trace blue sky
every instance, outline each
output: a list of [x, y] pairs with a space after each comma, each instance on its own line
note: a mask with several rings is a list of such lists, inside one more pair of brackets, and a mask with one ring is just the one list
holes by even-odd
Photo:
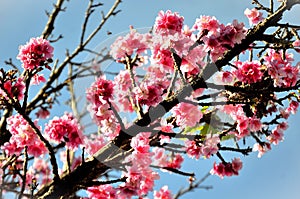
[[[242, 159], [244, 163], [244, 167], [238, 177], [226, 178], [222, 180], [215, 176], [210, 176], [204, 185], [213, 185], [213, 189], [208, 191], [204, 190], [198, 190], [197, 193], [191, 193], [181, 198], [197, 198], [216, 199], [221, 198], [242, 199], [270, 199], [281, 199], [285, 198], [292, 199], [299, 199], [300, 191], [300, 162], [299, 147], [300, 137], [298, 124], [300, 116], [299, 114], [290, 118], [289, 123], [290, 127], [285, 133], [285, 141], [274, 147], [271, 151], [258, 160], [256, 152]], [[168, 9], [178, 12], [185, 17], [185, 23], [191, 26], [199, 15], [213, 15], [223, 23], [230, 23], [234, 18], [244, 22], [248, 27], [248, 22], [243, 13], [246, 7], [251, 8], [251, 0], [213, 0], [209, 1], [189, 0], [184, 1], [182, 0], [165, 1], [155, 0], [151, 1], [131, 0], [125, 1], [121, 6], [122, 12], [116, 17], [112, 18], [109, 24], [105, 26], [102, 32], [90, 46], [92, 48], [98, 46], [101, 42], [107, 38], [106, 31], [108, 30], [115, 34], [128, 30], [129, 24], [137, 28], [149, 27], [153, 25], [156, 16], [159, 11]], [[0, 3], [0, 61], [1, 67], [7, 68], [2, 62], [10, 58], [15, 58], [18, 53], [18, 46], [27, 42], [29, 38], [39, 36], [47, 19], [43, 11], [51, 9], [54, 1], [42, 0], [12, 0], [8, 1], [2, 0]], [[61, 59], [63, 58], [66, 48], [73, 49], [79, 37], [76, 29], [80, 29], [83, 13], [83, 1], [71, 1], [68, 5], [67, 12], [60, 14], [61, 21], [56, 25], [55, 34], [64, 34], [64, 39], [55, 44], [55, 57]], [[188, 161], [189, 167], [193, 168], [198, 173], [197, 177], [203, 176], [206, 172], [210, 170], [212, 164], [216, 159], [212, 158], [212, 160], [206, 161], [202, 160], [196, 161]], [[186, 181], [183, 177], [175, 175], [174, 178], [165, 173], [166, 178], [161, 182], [168, 184], [170, 188], [174, 189], [184, 185]], [[300, 24], [300, 6], [298, 6], [284, 16], [284, 20]], [[20, 64], [16, 59], [15, 63]]]

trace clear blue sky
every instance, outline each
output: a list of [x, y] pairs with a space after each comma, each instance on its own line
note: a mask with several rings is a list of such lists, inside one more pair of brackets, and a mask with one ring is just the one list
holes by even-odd
[[[273, 150], [260, 159], [257, 158], [255, 153], [243, 159], [244, 167], [238, 177], [226, 178], [222, 180], [215, 176], [212, 176], [203, 184], [208, 185], [213, 185], [213, 189], [209, 191], [203, 190], [198, 190], [198, 192], [189, 194], [182, 197], [188, 199], [192, 198], [219, 199], [219, 198], [244, 199], [300, 199], [300, 160], [299, 149], [300, 137], [298, 124], [300, 117], [299, 114], [289, 119], [290, 128], [285, 133], [285, 141], [281, 143], [277, 146], [273, 146]], [[185, 17], [185, 23], [191, 26], [194, 22], [196, 17], [203, 15], [214, 15], [223, 23], [230, 23], [234, 18], [244, 22], [248, 27], [248, 22], [243, 13], [246, 7], [251, 7], [251, 0], [213, 0], [209, 1], [189, 0], [184, 1], [182, 0], [165, 1], [155, 0], [150, 1], [132, 0], [125, 1], [121, 6], [122, 12], [116, 17], [112, 19], [108, 25], [104, 27], [103, 31], [91, 45], [91, 47], [95, 47], [106, 38], [106, 31], [108, 30], [115, 34], [128, 30], [129, 25], [133, 25], [136, 28], [140, 28], [152, 26], [156, 16], [159, 11], [168, 9], [178, 12]], [[18, 53], [18, 46], [27, 42], [29, 38], [39, 36], [42, 31], [47, 18], [43, 11], [51, 8], [53, 1], [43, 0], [0, 0], [0, 59], [1, 67], [7, 67], [2, 63], [9, 58], [15, 58]], [[60, 15], [61, 22], [56, 25], [55, 33], [64, 35], [64, 39], [54, 45], [55, 49], [55, 57], [62, 59], [66, 48], [72, 49], [77, 44], [78, 38], [78, 32], [75, 30], [80, 28], [83, 14], [83, 1], [71, 1], [68, 5], [67, 12]], [[212, 158], [212, 160], [208, 161], [201, 160], [197, 161], [188, 161], [189, 167], [194, 168], [199, 178], [211, 169], [212, 162], [217, 159]], [[184, 185], [185, 181], [182, 177], [175, 175], [173, 178], [166, 174], [166, 178], [162, 182], [168, 184], [171, 189], [174, 189]], [[300, 24], [300, 6], [298, 6], [285, 16], [286, 21], [292, 22]], [[15, 63], [20, 64], [16, 60]]]

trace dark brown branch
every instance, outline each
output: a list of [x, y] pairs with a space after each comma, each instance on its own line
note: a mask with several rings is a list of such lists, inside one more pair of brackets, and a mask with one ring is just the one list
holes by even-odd
[[23, 168], [22, 183], [20, 193], [18, 198], [21, 199], [23, 196], [24, 190], [25, 192], [26, 182], [27, 169], [28, 165], [28, 155], [27, 150], [28, 148], [29, 147], [25, 146], [24, 153], [25, 159], [24, 157]]
[[252, 152], [252, 148], [249, 147], [245, 149], [241, 149], [237, 148], [227, 147], [222, 146], [218, 148], [220, 149], [218, 150], [225, 151], [231, 151], [241, 153], [244, 155], [250, 155], [248, 154]]
[[162, 167], [154, 165], [151, 165], [151, 167], [158, 169], [162, 169], [178, 174], [183, 176], [187, 176], [194, 177], [195, 175], [194, 173], [190, 173], [181, 171], [180, 170], [168, 167]]

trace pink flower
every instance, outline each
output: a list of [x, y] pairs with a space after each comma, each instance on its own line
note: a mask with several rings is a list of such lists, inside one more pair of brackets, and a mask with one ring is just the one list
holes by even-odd
[[182, 162], [184, 161], [183, 157], [179, 154], [174, 154], [176, 155], [172, 155], [167, 165], [165, 166], [167, 167], [175, 169], [180, 169], [181, 167]]
[[223, 176], [227, 176], [229, 177], [233, 175], [239, 175], [239, 171], [241, 170], [243, 165], [241, 160], [239, 159], [241, 158], [234, 158], [231, 163], [222, 163], [222, 162], [218, 164], [214, 163], [213, 169], [209, 172], [214, 175], [218, 175], [221, 178], [225, 177]]
[[238, 116], [237, 119], [237, 129], [238, 133], [236, 135], [239, 139], [244, 137], [248, 135], [249, 135], [250, 132], [248, 128], [249, 126], [249, 122], [247, 117], [242, 115], [243, 116]]
[[151, 170], [150, 165], [152, 162], [151, 158], [154, 154], [149, 152], [150, 147], [149, 144], [149, 137], [151, 134], [150, 132], [140, 133], [131, 139], [131, 146], [134, 150], [132, 154], [128, 157], [127, 157], [126, 161], [131, 163], [131, 165], [126, 167], [127, 172], [123, 174], [126, 178], [126, 182], [120, 185], [118, 189], [118, 198], [129, 198], [135, 195], [141, 196], [146, 195], [148, 192], [153, 190], [154, 184], [154, 180], [159, 178], [158, 174]]
[[84, 141], [84, 142], [86, 149], [87, 153], [89, 153], [91, 155], [95, 154], [98, 151], [105, 145], [107, 141], [105, 139], [103, 135], [99, 135], [91, 134], [89, 137], [85, 136]]
[[53, 48], [48, 41], [40, 37], [36, 38], [31, 38], [29, 42], [28, 42], [24, 45], [19, 47], [19, 53], [17, 57], [23, 64], [22, 65], [25, 70], [30, 69], [34, 69], [40, 66], [42, 66], [46, 64], [47, 60], [52, 58], [53, 54]]
[[237, 71], [235, 71], [236, 76], [239, 81], [246, 83], [255, 83], [261, 80], [263, 75], [264, 74], [260, 71], [261, 69], [261, 65], [258, 61], [254, 61], [250, 62], [251, 61], [242, 62], [238, 61], [240, 62], [236, 62], [237, 67], [238, 67]]
[[199, 159], [200, 155], [202, 155], [202, 151], [201, 148], [202, 150], [201, 146], [200, 146], [194, 141], [186, 141], [185, 144], [185, 149], [188, 156], [196, 159]]
[[204, 144], [201, 149], [202, 149], [202, 153], [206, 158], [210, 158], [211, 155], [217, 153], [218, 149], [218, 146], [216, 146], [220, 143], [220, 139], [218, 135], [215, 135], [211, 136], [207, 136], [206, 140], [205, 140]]
[[135, 29], [131, 29], [130, 32], [125, 37], [121, 36], [117, 38], [111, 46], [111, 50], [110, 53], [112, 57], [116, 60], [123, 60], [126, 56], [130, 56], [135, 52], [138, 54], [143, 53], [148, 47], [150, 40], [151, 42], [151, 38], [150, 34], [142, 34], [138, 33]]
[[60, 143], [61, 142], [66, 142], [66, 146], [70, 149], [76, 149], [81, 143], [82, 145], [82, 133], [81, 128], [78, 122], [71, 113], [66, 113], [61, 117], [55, 117], [51, 120], [45, 125], [45, 129], [44, 131], [50, 140]]
[[285, 59], [283, 59], [283, 52], [281, 51], [278, 52], [273, 49], [269, 49], [267, 55], [263, 58], [266, 62], [266, 66], [268, 67], [268, 73], [274, 80], [274, 86], [283, 87], [290, 87], [295, 85], [299, 76], [299, 66], [298, 66], [293, 67], [292, 64], [293, 60], [294, 62], [293, 55], [294, 54], [286, 53], [285, 54]]
[[37, 119], [38, 118], [45, 119], [49, 118], [50, 112], [45, 108], [40, 108], [36, 114]]
[[296, 40], [291, 44], [295, 47], [300, 47], [300, 40]]
[[251, 117], [253, 118], [249, 118], [249, 130], [252, 132], [256, 132], [261, 130], [262, 126], [260, 119], [255, 117]]
[[133, 92], [134, 92], [135, 97], [140, 105], [154, 106], [155, 105], [159, 103], [162, 99], [163, 90], [161, 86], [157, 84], [149, 84], [146, 82], [145, 82], [141, 84], [139, 88], [135, 88]]
[[247, 17], [249, 20], [250, 25], [255, 25], [257, 24], [265, 18], [262, 17], [262, 13], [260, 12], [255, 8], [251, 9], [251, 10], [247, 8], [244, 12], [244, 13]]
[[89, 101], [96, 104], [101, 103], [101, 100], [107, 100], [112, 98], [113, 90], [113, 86], [114, 88], [113, 82], [109, 80], [106, 80], [105, 77], [98, 77], [95, 82], [87, 89], [86, 93], [88, 101]]
[[87, 194], [88, 192], [89, 199], [116, 199], [118, 198], [116, 192], [116, 190], [110, 185], [99, 185], [101, 186], [97, 186], [89, 187], [87, 190]]
[[161, 11], [159, 12], [154, 25], [154, 30], [156, 33], [165, 34], [173, 34], [177, 32], [181, 32], [183, 25], [184, 18], [177, 13], [177, 12], [172, 13], [169, 9], [165, 12]]
[[10, 98], [15, 98], [20, 101], [21, 100], [24, 98], [24, 94], [25, 84], [22, 77], [20, 77], [15, 81], [14, 82], [9, 80], [3, 83], [4, 90], [3, 91], [0, 87], [0, 97], [2, 96], [6, 98], [7, 100], [7, 94], [8, 94]]
[[227, 83], [232, 83], [234, 77], [232, 73], [228, 71], [224, 71], [223, 73], [222, 71], [222, 82]]
[[292, 44], [296, 52], [300, 53], [300, 47], [299, 49], [300, 45], [300, 40], [295, 40]]
[[163, 186], [159, 191], [154, 191], [154, 199], [173, 199], [173, 197], [171, 191], [169, 190], [167, 185]]
[[148, 152], [150, 148], [149, 143], [149, 136], [152, 134], [149, 132], [147, 133], [140, 133], [136, 136], [132, 138], [131, 143], [131, 147], [137, 151], [137, 152], [142, 153], [146, 153]]
[[239, 159], [241, 158], [234, 158], [232, 161], [232, 168], [235, 175], [238, 175], [239, 170], [241, 170], [243, 166], [243, 164], [241, 160]]
[[287, 111], [293, 114], [296, 114], [297, 110], [299, 106], [299, 102], [292, 100], [289, 105], [289, 106], [286, 111]]
[[194, 27], [197, 30], [199, 30], [199, 38], [201, 35], [201, 40], [204, 42], [206, 51], [210, 51], [210, 56], [212, 61], [216, 61], [219, 57], [223, 55], [225, 51], [232, 47], [237, 43], [241, 43], [242, 39], [244, 39], [247, 31], [244, 27], [244, 23], [239, 23], [235, 20], [230, 24], [227, 25], [221, 24], [213, 17], [201, 16], [201, 18], [196, 20]]
[[152, 54], [152, 58], [154, 62], [160, 64], [166, 69], [170, 71], [172, 71], [174, 70], [174, 66], [173, 59], [171, 53], [172, 52], [168, 49], [161, 49], [159, 45], [158, 45], [156, 46], [155, 46]]
[[267, 140], [271, 143], [273, 143], [275, 145], [279, 144], [280, 141], [283, 141], [284, 137], [283, 131], [276, 128], [275, 128], [269, 136], [267, 136]]
[[32, 77], [32, 81], [31, 84], [34, 85], [38, 85], [42, 82], [46, 82], [46, 80], [43, 74], [39, 75], [41, 74], [36, 74]]
[[265, 153], [270, 150], [271, 150], [271, 146], [270, 143], [265, 142], [263, 145], [263, 146], [258, 143], [255, 143], [253, 147], [253, 151], [257, 151], [259, 152], [258, 154], [258, 158], [261, 158], [264, 153]]
[[216, 32], [219, 27], [219, 22], [215, 17], [207, 16], [200, 16], [200, 18], [197, 18], [194, 24], [193, 28], [200, 31], [207, 30], [212, 32]]
[[192, 127], [196, 125], [199, 122], [203, 115], [201, 111], [199, 110], [197, 106], [194, 105], [189, 103], [182, 102], [177, 105], [171, 110], [172, 114], [176, 119], [176, 124], [182, 128], [184, 128], [187, 126]]
[[[47, 152], [47, 150], [44, 144], [39, 138], [32, 127], [28, 123], [20, 114], [10, 116], [7, 120], [7, 127], [10, 132], [12, 135], [9, 142], [5, 143], [1, 148], [6, 151], [7, 154], [10, 155], [15, 154], [19, 154], [27, 145], [28, 149], [27, 150], [29, 155], [33, 155], [33, 156], [37, 157]], [[40, 129], [41, 128], [37, 125], [37, 121], [33, 122], [35, 123], [36, 127]]]

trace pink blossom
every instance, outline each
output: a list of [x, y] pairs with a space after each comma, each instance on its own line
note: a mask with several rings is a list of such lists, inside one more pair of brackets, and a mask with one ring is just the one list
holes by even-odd
[[235, 33], [233, 37], [233, 42], [234, 44], [237, 43], [239, 44], [246, 36], [247, 30], [244, 26], [245, 26], [243, 22], [238, 23], [238, 21], [237, 20], [233, 20], [232, 25], [234, 29], [234, 33]]
[[177, 13], [177, 12], [172, 13], [169, 9], [165, 12], [161, 11], [159, 12], [154, 25], [154, 29], [155, 33], [166, 34], [173, 34], [177, 32], [181, 32], [183, 25], [184, 18]]
[[258, 61], [254, 61], [250, 62], [251, 61], [242, 62], [238, 61], [240, 62], [236, 62], [236, 64], [238, 68], [235, 73], [238, 80], [245, 83], [255, 83], [261, 80], [263, 75], [263, 74], [261, 71], [261, 65]]
[[103, 133], [108, 137], [113, 138], [118, 134], [120, 126], [117, 121], [116, 117], [114, 115], [112, 110], [111, 109], [111, 105], [115, 107], [117, 107], [113, 102], [109, 103], [108, 102], [108, 101], [113, 99], [114, 85], [112, 81], [110, 80], [106, 80], [105, 77], [100, 77], [96, 79], [96, 80], [86, 92], [87, 94], [87, 100], [92, 103], [90, 104], [89, 104], [87, 108], [95, 122], [100, 128], [101, 132], [105, 132]]
[[42, 82], [46, 82], [46, 80], [43, 74], [36, 74], [32, 77], [32, 81], [31, 84], [34, 85], [38, 85]]
[[[130, 101], [130, 97], [134, 98], [132, 91], [132, 83], [130, 75], [128, 70], [123, 70], [119, 72], [119, 73], [114, 79], [114, 95], [116, 104], [118, 104], [118, 107], [120, 111], [133, 112], [134, 110], [131, 102]], [[133, 73], [135, 77], [135, 81], [139, 81], [138, 80], [135, 75], [135, 71], [133, 69]]]
[[286, 130], [287, 130], [288, 126], [287, 122], [282, 122], [278, 124], [277, 127], [278, 129], [283, 131]]
[[88, 101], [89, 101], [96, 104], [101, 103], [101, 100], [107, 100], [112, 98], [113, 90], [113, 82], [109, 80], [106, 80], [105, 77], [98, 77], [95, 82], [93, 82], [91, 86], [87, 89], [86, 93]]
[[131, 143], [131, 147], [137, 151], [137, 152], [142, 153], [146, 153], [148, 152], [150, 148], [149, 143], [149, 136], [152, 134], [149, 132], [147, 133], [140, 133], [136, 136], [132, 138]]
[[211, 136], [207, 136], [206, 140], [205, 140], [204, 144], [201, 149], [202, 149], [202, 153], [206, 158], [210, 158], [210, 156], [216, 153], [217, 153], [218, 149], [218, 144], [220, 143], [220, 139], [218, 135], [215, 135]]
[[131, 146], [135, 151], [125, 160], [128, 161], [132, 164], [126, 167], [127, 172], [123, 174], [126, 178], [126, 182], [120, 185], [118, 189], [118, 198], [129, 198], [135, 195], [142, 196], [147, 194], [148, 192], [153, 190], [154, 184], [154, 180], [158, 179], [159, 177], [157, 173], [153, 171], [150, 167], [151, 162], [152, 162], [151, 158], [154, 154], [149, 152], [150, 147], [149, 144], [149, 137], [151, 134], [150, 132], [140, 133], [131, 139]]
[[133, 91], [133, 93], [139, 104], [142, 105], [153, 106], [159, 103], [162, 99], [163, 90], [161, 86], [157, 84], [148, 84], [147, 82], [143, 82], [140, 86], [141, 87], [136, 87]]
[[252, 132], [256, 132], [261, 130], [262, 126], [260, 119], [255, 117], [251, 117], [250, 119], [249, 117], [249, 130]]
[[194, 24], [193, 28], [200, 31], [201, 33], [203, 30], [207, 30], [212, 32], [216, 32], [219, 27], [219, 22], [215, 17], [207, 16], [200, 16], [200, 18], [197, 18]]
[[17, 57], [23, 64], [22, 65], [25, 70], [32, 69], [34, 69], [40, 66], [43, 66], [47, 60], [52, 58], [53, 54], [53, 48], [48, 41], [40, 37], [36, 38], [31, 38], [29, 42], [28, 42], [24, 45], [19, 47], [19, 53]]
[[188, 53], [184, 58], [182, 62], [181, 68], [182, 72], [186, 73], [187, 77], [193, 77], [197, 75], [198, 75], [201, 70], [205, 65], [204, 58], [207, 54], [204, 49], [204, 46], [202, 45], [194, 48], [190, 51]]
[[255, 25], [257, 24], [265, 18], [262, 17], [263, 13], [258, 11], [256, 8], [251, 9], [251, 10], [247, 8], [244, 12], [244, 13], [247, 17], [249, 20], [250, 25]]
[[167, 185], [163, 186], [159, 191], [154, 191], [154, 199], [173, 199], [173, 197], [171, 191], [169, 190]]
[[22, 77], [20, 77], [15, 81], [14, 82], [9, 80], [9, 81], [4, 82], [3, 86], [4, 88], [4, 90], [3, 91], [0, 87], [0, 97], [2, 96], [6, 98], [7, 100], [7, 96], [8, 94], [10, 98], [15, 98], [20, 101], [21, 100], [24, 98], [24, 94], [25, 84]]
[[258, 158], [261, 158], [264, 153], [265, 153], [270, 150], [271, 150], [271, 146], [270, 143], [265, 142], [263, 145], [263, 147], [261, 144], [257, 143], [255, 143], [253, 147], [253, 151], [258, 151]]
[[88, 192], [89, 199], [116, 199], [118, 198], [116, 192], [115, 188], [114, 188], [110, 185], [99, 185], [101, 186], [97, 186], [89, 187], [87, 190], [87, 194]]
[[202, 150], [201, 146], [194, 141], [186, 141], [185, 144], [185, 149], [188, 156], [196, 159], [199, 159], [200, 155], [202, 155], [202, 151], [201, 148]]
[[236, 128], [238, 132], [236, 135], [239, 139], [244, 137], [248, 135], [249, 135], [250, 131], [249, 130], [249, 122], [247, 117], [242, 115], [243, 116], [238, 116], [237, 119], [237, 128]]
[[161, 47], [160, 45], [156, 45], [153, 49], [152, 56], [152, 58], [154, 62], [163, 66], [165, 70], [169, 71], [173, 71], [174, 69], [174, 64], [173, 59], [171, 53], [172, 52], [168, 49], [161, 49]]
[[[6, 151], [8, 155], [16, 154], [20, 154], [20, 153], [27, 145], [28, 149], [27, 150], [28, 154], [37, 157], [47, 152], [47, 150], [44, 144], [39, 138], [32, 127], [28, 123], [20, 114], [10, 116], [7, 120], [7, 127], [8, 129], [12, 135], [9, 142], [5, 143], [1, 148]], [[39, 129], [41, 128], [37, 125], [37, 121], [35, 121], [35, 126]]]
[[234, 77], [232, 73], [228, 71], [224, 71], [223, 73], [222, 71], [222, 79], [223, 83], [232, 83]]
[[297, 110], [299, 106], [299, 102], [292, 100], [289, 105], [287, 109], [285, 110], [288, 112], [293, 113], [291, 114], [296, 114]]
[[278, 52], [273, 49], [269, 49], [267, 55], [263, 58], [266, 62], [266, 66], [268, 67], [268, 73], [274, 80], [274, 86], [283, 87], [290, 87], [295, 85], [299, 76], [299, 66], [294, 66], [294, 67], [291, 65], [294, 60], [293, 58], [293, 54], [287, 53], [285, 53], [285, 59], [283, 59], [283, 52], [281, 51]]
[[181, 167], [182, 162], [184, 161], [183, 157], [179, 154], [174, 154], [176, 155], [172, 155], [167, 165], [165, 166], [167, 167], [175, 169], [180, 169]]
[[291, 44], [295, 47], [300, 47], [300, 40], [296, 40]]
[[219, 24], [216, 20], [215, 18], [207, 17], [205, 16], [200, 18], [200, 19], [196, 21], [196, 25], [194, 25], [194, 29], [200, 29], [199, 36], [201, 36], [203, 43], [204, 41], [206, 51], [210, 51], [210, 56], [212, 60], [212, 61], [216, 61], [220, 56], [222, 56], [225, 51], [232, 47], [237, 43], [239, 43], [245, 38], [247, 30], [244, 28], [244, 24], [242, 23], [238, 23], [238, 21], [234, 20], [232, 24], [225, 25], [223, 24]]
[[300, 53], [300, 47], [299, 49], [300, 45], [300, 40], [295, 40], [292, 44], [296, 52]]
[[222, 162], [218, 164], [214, 163], [213, 169], [209, 172], [214, 175], [218, 175], [221, 178], [225, 177], [223, 176], [227, 176], [229, 177], [233, 175], [239, 175], [239, 171], [241, 170], [243, 165], [242, 164], [242, 160], [241, 162], [240, 158], [234, 158], [231, 163], [224, 163]]
[[47, 109], [42, 107], [42, 108], [39, 109], [37, 113], [36, 111], [36, 117], [41, 119], [45, 119], [49, 118], [50, 113]]
[[179, 127], [184, 128], [187, 126], [193, 127], [194, 126], [199, 122], [203, 115], [202, 113], [198, 108], [198, 107], [194, 105], [189, 103], [182, 102], [177, 105], [171, 110], [172, 114], [176, 119], [176, 122]]
[[60, 143], [61, 142], [66, 142], [66, 146], [70, 149], [76, 149], [81, 143], [82, 145], [82, 133], [81, 128], [76, 118], [70, 113], [66, 113], [61, 117], [60, 118], [56, 116], [45, 125], [45, 129], [44, 131], [50, 140]]
[[276, 128], [275, 128], [269, 136], [267, 136], [267, 140], [271, 143], [273, 143], [275, 145], [279, 144], [279, 142], [284, 140], [284, 136], [283, 131]]
[[135, 29], [131, 29], [129, 33], [125, 36], [119, 36], [114, 42], [111, 46], [111, 50], [110, 53], [112, 57], [116, 60], [123, 60], [126, 56], [130, 56], [134, 53], [140, 54], [144, 52], [148, 47], [150, 40], [151, 42], [151, 38], [150, 34], [142, 34], [138, 33]]
[[87, 153], [89, 153], [91, 155], [95, 154], [98, 150], [99, 151], [107, 142], [104, 137], [103, 135], [99, 135], [91, 134], [89, 137], [85, 136], [84, 141], [84, 142], [86, 149]]
[[235, 175], [238, 175], [239, 170], [241, 170], [243, 166], [243, 164], [241, 160], [239, 159], [241, 158], [234, 158], [232, 161], [232, 168]]

